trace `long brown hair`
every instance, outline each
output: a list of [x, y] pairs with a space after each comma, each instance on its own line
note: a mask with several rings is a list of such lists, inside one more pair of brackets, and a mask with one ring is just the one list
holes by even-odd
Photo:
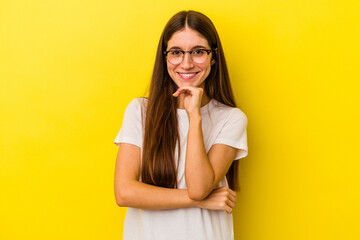
[[[203, 14], [195, 11], [181, 11], [173, 16], [166, 25], [161, 35], [157, 50], [155, 63], [150, 87], [145, 122], [145, 132], [143, 146], [141, 177], [142, 182], [162, 187], [173, 188], [177, 188], [177, 165], [175, 162], [175, 152], [176, 144], [178, 144], [178, 156], [180, 156], [180, 150], [177, 114], [177, 99], [172, 96], [177, 87], [169, 75], [167, 69], [166, 60], [163, 52], [166, 50], [168, 42], [174, 33], [187, 27], [197, 31], [205, 37], [208, 41], [209, 45], [213, 51], [212, 55], [216, 62], [211, 66], [211, 71], [205, 81], [205, 92], [207, 96], [231, 107], [236, 107], [235, 100], [231, 88], [229, 76], [221, 43], [217, 32], [211, 20]], [[234, 161], [226, 175], [230, 188], [238, 190], [238, 161]]]

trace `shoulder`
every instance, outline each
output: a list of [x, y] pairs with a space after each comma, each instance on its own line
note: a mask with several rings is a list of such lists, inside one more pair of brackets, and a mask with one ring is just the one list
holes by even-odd
[[223, 119], [229, 121], [239, 121], [244, 123], [245, 125], [247, 122], [247, 118], [244, 112], [238, 108], [229, 106], [217, 101], [218, 100], [212, 99], [211, 113], [217, 115]]
[[128, 108], [137, 108], [139, 109], [146, 106], [148, 101], [148, 99], [144, 97], [138, 97], [140, 98], [135, 98], [131, 101], [130, 102], [127, 107]]
[[132, 100], [130, 102], [126, 107], [124, 116], [130, 119], [132, 119], [138, 121], [144, 121], [145, 117], [146, 109], [148, 100], [146, 99], [148, 98], [144, 98], [140, 97], [142, 98], [135, 98]]
[[125, 112], [143, 113], [146, 111], [147, 103], [148, 102], [147, 98], [139, 97], [140, 98], [135, 98], [132, 100], [130, 102], [127, 106]]

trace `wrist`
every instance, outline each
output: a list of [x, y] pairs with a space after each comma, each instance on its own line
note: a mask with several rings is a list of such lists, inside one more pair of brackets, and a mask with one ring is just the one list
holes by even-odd
[[202, 201], [200, 200], [190, 200], [194, 203], [192, 205], [194, 206], [192, 207], [203, 208], [202, 203]]
[[202, 205], [202, 201], [200, 200], [194, 200], [190, 198], [188, 194], [188, 190], [184, 190], [186, 191], [186, 196], [188, 201], [187, 203], [187, 207], [195, 207], [200, 208], [204, 207]]
[[188, 113], [189, 122], [190, 121], [195, 123], [203, 121], [202, 120], [202, 118], [200, 112], [195, 112], [191, 113]]

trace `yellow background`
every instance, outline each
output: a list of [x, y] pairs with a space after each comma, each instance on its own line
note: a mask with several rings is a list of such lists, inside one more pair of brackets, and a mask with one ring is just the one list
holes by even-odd
[[359, 96], [359, 42], [359, 0], [326, 0], [254, 0], [220, 1], [216, 0], [150, 1], [143, 0], [127, 1], [120, 0], [88, 1], [60, 0], [56, 1], [24, 0], [0, 0], [0, 239], [121, 239], [125, 209], [116, 205], [113, 192], [113, 174], [117, 149], [113, 141], [121, 125], [124, 109], [131, 99], [146, 94], [155, 56], [155, 51], [160, 34], [167, 20], [176, 12], [187, 8], [202, 11], [214, 21], [222, 40], [237, 101], [249, 119], [248, 132], [249, 156], [241, 161], [240, 174], [241, 187], [234, 216], [236, 240], [277, 240], [360, 239], [359, 224], [360, 215]]

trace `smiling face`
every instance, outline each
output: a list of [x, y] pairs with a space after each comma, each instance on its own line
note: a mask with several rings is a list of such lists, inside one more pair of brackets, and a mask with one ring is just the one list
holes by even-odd
[[[167, 69], [170, 76], [175, 83], [178, 87], [187, 86], [199, 87], [204, 88], [205, 84], [205, 80], [209, 74], [211, 70], [211, 65], [216, 61], [212, 59], [212, 53], [210, 53], [208, 57], [206, 62], [200, 64], [193, 62], [191, 58], [189, 53], [185, 53], [184, 57], [182, 62], [178, 64], [173, 64], [167, 61]], [[198, 32], [187, 27], [179, 31], [175, 32], [168, 42], [167, 47], [167, 51], [174, 49], [179, 50], [187, 51], [197, 49], [205, 49], [210, 50], [210, 47], [206, 38], [205, 38]]]

